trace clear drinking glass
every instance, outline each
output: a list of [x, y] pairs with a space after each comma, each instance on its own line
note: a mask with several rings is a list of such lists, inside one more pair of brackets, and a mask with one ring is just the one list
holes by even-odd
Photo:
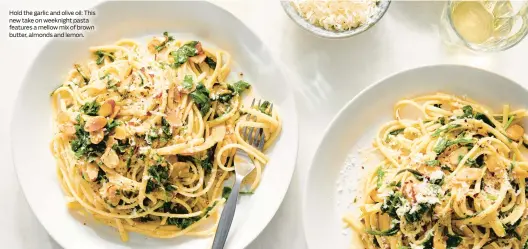
[[464, 46], [476, 51], [501, 51], [512, 47], [521, 41], [528, 34], [528, 1], [498, 1], [449, 1], [447, 2], [442, 15], [441, 26], [443, 26], [444, 38], [448, 44]]

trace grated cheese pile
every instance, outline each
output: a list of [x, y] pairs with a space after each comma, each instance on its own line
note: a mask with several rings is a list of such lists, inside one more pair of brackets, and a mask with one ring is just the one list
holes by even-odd
[[376, 7], [377, 0], [292, 0], [291, 2], [292, 6], [296, 9], [299, 15], [314, 25], [321, 27], [327, 30], [344, 31], [353, 29], [367, 22], [369, 17], [371, 16]]

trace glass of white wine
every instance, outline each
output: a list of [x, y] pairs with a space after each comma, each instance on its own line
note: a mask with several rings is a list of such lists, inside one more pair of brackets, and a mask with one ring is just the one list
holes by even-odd
[[512, 47], [519, 43], [528, 33], [528, 1], [512, 1], [506, 0], [496, 1], [456, 1], [452, 0], [447, 2], [442, 17], [442, 24], [445, 34], [447, 43], [465, 46], [475, 51], [501, 51]]

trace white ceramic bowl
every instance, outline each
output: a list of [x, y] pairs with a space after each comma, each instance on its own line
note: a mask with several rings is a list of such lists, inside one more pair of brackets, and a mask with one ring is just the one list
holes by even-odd
[[197, 39], [203, 42], [205, 46], [217, 46], [229, 52], [235, 62], [233, 72], [244, 72], [245, 77], [262, 97], [275, 103], [283, 119], [283, 130], [280, 138], [270, 152], [270, 160], [264, 171], [262, 181], [254, 195], [241, 197], [232, 228], [225, 248], [242, 248], [248, 245], [264, 228], [274, 215], [287, 191], [294, 170], [297, 148], [297, 122], [293, 96], [286, 79], [273, 60], [266, 46], [240, 21], [226, 11], [210, 3], [194, 1], [184, 2], [118, 2], [110, 1], [96, 6], [97, 16], [93, 21], [98, 29], [83, 39], [75, 39], [51, 40], [43, 49], [37, 57], [24, 80], [15, 105], [11, 131], [12, 154], [21, 187], [32, 209], [41, 223], [58, 243], [66, 248], [206, 248], [211, 242], [212, 238], [179, 238], [164, 240], [147, 238], [141, 235], [131, 233], [130, 241], [126, 243], [121, 242], [116, 230], [87, 220], [75, 217], [66, 209], [64, 197], [57, 180], [55, 161], [49, 151], [49, 143], [51, 139], [51, 113], [49, 93], [64, 80], [73, 63], [89, 57], [88, 46], [112, 43], [122, 38], [137, 38], [154, 35], [160, 35], [167, 30], [177, 39]]
[[[398, 100], [428, 93], [443, 92], [461, 96], [465, 95], [495, 110], [500, 111], [503, 104], [507, 103], [517, 108], [528, 106], [528, 91], [520, 85], [508, 79], [493, 73], [479, 69], [456, 65], [439, 65], [413, 69], [396, 74], [364, 90], [351, 100], [337, 115], [327, 129], [314, 157], [310, 170], [304, 195], [303, 212], [304, 229], [309, 247], [314, 249], [327, 248], [339, 249], [343, 248], [363, 248], [360, 242], [351, 242], [354, 234], [349, 230], [343, 230], [344, 225], [341, 218], [347, 212], [353, 211], [349, 205], [356, 195], [360, 193], [358, 183], [372, 168], [369, 163], [362, 164], [357, 150], [364, 148], [370, 148], [375, 135], [382, 124], [392, 119], [393, 106]], [[350, 165], [349, 169], [345, 169], [345, 165]]]
[[292, 20], [303, 29], [316, 35], [325, 38], [335, 39], [352, 37], [353, 36], [360, 34], [374, 26], [377, 22], [381, 20], [389, 8], [392, 0], [378, 0], [377, 6], [375, 10], [369, 18], [367, 22], [353, 29], [344, 31], [339, 31], [327, 30], [321, 27], [314, 25], [299, 15], [296, 9], [292, 6], [288, 0], [281, 0], [281, 4], [283, 8], [286, 13], [290, 18]]

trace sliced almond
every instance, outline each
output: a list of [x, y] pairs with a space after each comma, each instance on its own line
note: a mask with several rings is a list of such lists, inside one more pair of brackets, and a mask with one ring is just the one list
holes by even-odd
[[107, 203], [112, 205], [115, 206], [119, 203], [120, 200], [119, 191], [118, 187], [115, 184], [109, 183], [108, 184], [104, 184], [99, 191], [101, 195], [105, 200]]
[[87, 180], [92, 181], [92, 182], [96, 180], [98, 175], [99, 169], [99, 167], [92, 163], [90, 163], [86, 165], [85, 177], [86, 175]]
[[449, 156], [450, 160], [450, 163], [453, 165], [458, 165], [459, 162], [461, 157], [468, 153], [468, 148], [466, 147], [461, 147], [451, 153]]
[[225, 136], [226, 132], [226, 126], [224, 125], [219, 125], [212, 128], [211, 137], [212, 135], [212, 140], [218, 142], [222, 141]]
[[197, 49], [197, 54], [200, 55], [204, 53], [204, 51], [203, 51], [201, 42], [197, 42], [195, 46], [196, 51]]
[[107, 117], [114, 113], [115, 102], [113, 99], [109, 99], [102, 104], [98, 112], [98, 115], [100, 116]]
[[173, 127], [181, 127], [183, 124], [181, 118], [181, 113], [176, 110], [173, 110], [169, 112], [166, 117], [167, 122]]
[[70, 116], [65, 112], [63, 111], [61, 111], [57, 114], [56, 119], [59, 124], [60, 124], [68, 122], [72, 122], [72, 120]]
[[105, 135], [103, 130], [101, 129], [99, 129], [99, 130], [88, 133], [90, 134], [90, 142], [93, 144], [98, 144], [103, 140]]
[[524, 134], [524, 128], [521, 126], [517, 124], [516, 124], [509, 126], [506, 130], [506, 132], [509, 138], [510, 138], [513, 140], [518, 141]]
[[202, 63], [206, 58], [206, 56], [203, 52], [203, 54], [200, 54], [189, 58], [190, 61], [196, 64]]
[[456, 174], [456, 179], [463, 181], [471, 181], [476, 180], [481, 178], [481, 169], [475, 168], [465, 168]]
[[118, 114], [121, 108], [119, 107], [121, 106], [116, 106], [113, 108], [113, 112], [111, 116], [110, 117], [110, 118], [115, 119], [115, 118]]
[[58, 125], [59, 130], [63, 133], [69, 136], [74, 135], [76, 132], [76, 130], [73, 124], [69, 122], [66, 123]]
[[127, 138], [127, 132], [125, 128], [121, 126], [117, 126], [116, 128], [115, 126], [114, 133], [115, 133], [114, 136], [115, 139], [122, 140]]
[[108, 188], [108, 199], [109, 203], [115, 206], [119, 203], [120, 199], [118, 189], [116, 185], [113, 185]]
[[148, 51], [153, 54], [157, 53], [158, 52], [156, 48], [157, 47], [161, 45], [162, 43], [163, 42], [159, 40], [155, 38], [151, 40], [148, 44]]
[[84, 130], [88, 132], [92, 132], [103, 128], [106, 126], [107, 122], [106, 118], [101, 116], [94, 116], [96, 117], [89, 118], [86, 122], [84, 128]]
[[101, 159], [104, 164], [108, 167], [111, 168], [115, 168], [119, 163], [119, 158], [116, 152], [110, 147], [109, 146], [103, 155], [102, 155]]
[[107, 83], [105, 81], [98, 79], [96, 80], [94, 80], [89, 86], [89, 88], [94, 90], [96, 91], [90, 91], [91, 93], [95, 93], [99, 91], [105, 90], [107, 87]]
[[504, 163], [503, 165], [496, 156], [488, 156], [486, 161], [485, 164], [488, 170], [492, 172], [495, 172], [503, 168], [504, 167]]

